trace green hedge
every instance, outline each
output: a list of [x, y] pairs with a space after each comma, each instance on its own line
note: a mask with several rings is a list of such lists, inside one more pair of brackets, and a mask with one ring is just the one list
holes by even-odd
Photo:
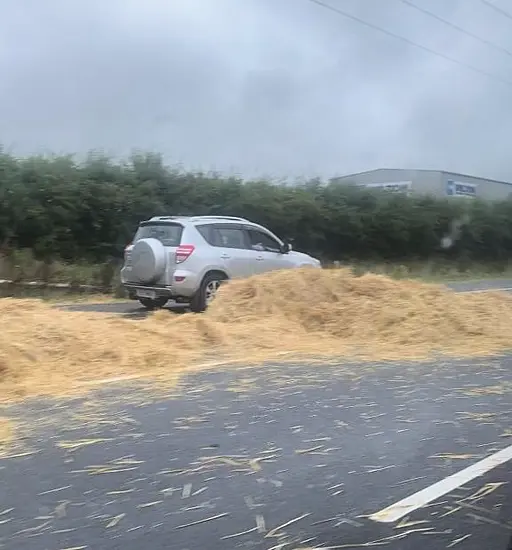
[[[295, 248], [309, 252], [325, 260], [355, 260], [378, 259], [392, 261], [421, 260], [438, 256], [457, 261], [506, 263], [512, 250], [512, 201], [490, 202], [444, 199], [425, 196], [409, 197], [382, 191], [372, 191], [313, 180], [292, 185], [265, 181], [244, 181], [214, 174], [190, 173], [166, 167], [159, 154], [135, 154], [127, 162], [117, 163], [103, 156], [91, 154], [85, 162], [79, 164], [71, 157], [32, 157], [20, 159], [0, 151], [0, 250], [31, 249], [38, 259], [101, 262], [121, 256], [125, 244], [129, 242], [139, 221], [154, 215], [220, 214], [242, 216], [267, 226], [283, 238], [294, 239]], [[447, 249], [441, 248], [441, 239], [448, 234], [455, 236], [455, 245]]]

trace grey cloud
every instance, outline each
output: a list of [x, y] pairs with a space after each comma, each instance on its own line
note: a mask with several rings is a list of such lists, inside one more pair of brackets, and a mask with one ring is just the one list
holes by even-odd
[[[0, 141], [19, 154], [45, 151], [85, 153], [88, 149], [102, 149], [114, 155], [127, 155], [132, 148], [162, 151], [169, 163], [182, 162], [186, 167], [236, 172], [248, 176], [269, 173], [279, 176], [328, 176], [384, 166], [447, 169], [512, 180], [507, 139], [511, 124], [512, 58], [457, 32], [395, 0], [325, 0], [332, 5], [432, 49], [510, 80], [509, 87], [346, 19], [305, 0], [100, 0], [21, 0], [17, 3], [0, 0]], [[414, 0], [418, 5], [512, 51], [512, 22], [475, 0]], [[496, 0], [496, 4], [512, 11], [505, 0]]]

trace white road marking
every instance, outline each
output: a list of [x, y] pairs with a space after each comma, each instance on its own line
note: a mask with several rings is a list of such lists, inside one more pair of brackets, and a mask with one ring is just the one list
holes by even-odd
[[476, 478], [512, 459], [512, 445], [511, 445], [460, 471], [384, 509], [369, 516], [371, 520], [383, 523], [393, 523], [414, 511], [430, 503], [464, 485]]

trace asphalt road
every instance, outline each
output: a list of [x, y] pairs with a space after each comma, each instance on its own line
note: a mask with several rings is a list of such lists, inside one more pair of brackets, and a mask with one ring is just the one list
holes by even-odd
[[182, 550], [357, 548], [384, 547], [401, 550], [434, 550], [448, 548], [468, 550], [506, 550], [512, 531], [512, 460], [494, 467], [390, 524], [373, 520], [370, 516], [512, 445], [512, 357], [497, 357], [482, 361], [439, 361], [427, 364], [393, 363], [378, 364], [274, 365], [194, 375], [170, 395], [155, 395], [134, 387], [104, 389], [89, 398], [70, 402], [24, 404], [1, 412], [15, 417], [23, 427], [23, 446], [0, 460], [0, 549], [5, 550], [167, 549]]
[[396, 524], [385, 525], [366, 517], [511, 444], [512, 359], [498, 359], [469, 363], [343, 365], [307, 366], [272, 366], [196, 376], [174, 395], [150, 399], [141, 391], [104, 392], [93, 399], [69, 404], [24, 406], [9, 412], [26, 420], [28, 432], [23, 449], [0, 461], [0, 545], [6, 549], [56, 550], [74, 548], [188, 550], [200, 548], [215, 550], [320, 547], [356, 547], [378, 541], [389, 548], [426, 550], [455, 547], [473, 550], [504, 550], [512, 531], [511, 467], [506, 464], [448, 494]]

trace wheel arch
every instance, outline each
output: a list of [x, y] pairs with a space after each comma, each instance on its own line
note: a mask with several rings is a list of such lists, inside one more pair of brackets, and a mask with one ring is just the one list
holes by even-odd
[[218, 275], [222, 276], [224, 280], [229, 280], [230, 278], [228, 274], [224, 271], [222, 269], [214, 268], [206, 271], [201, 280], [203, 282], [205, 278], [210, 275]]

